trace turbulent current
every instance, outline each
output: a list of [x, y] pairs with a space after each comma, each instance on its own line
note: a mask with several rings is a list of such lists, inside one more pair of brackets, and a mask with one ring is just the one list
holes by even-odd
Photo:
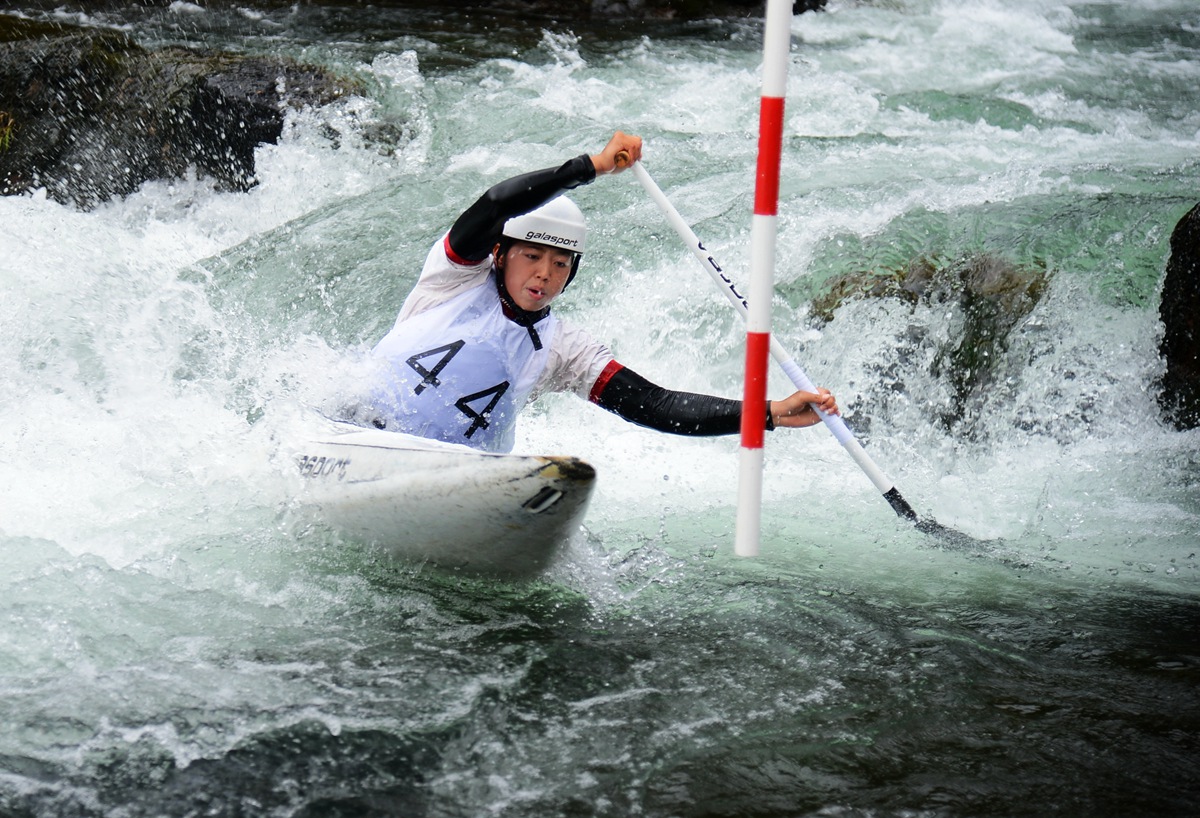
[[[517, 450], [576, 454], [596, 466], [600, 485], [585, 524], [559, 564], [536, 582], [511, 585], [399, 564], [298, 519], [271, 450], [299, 407], [328, 407], [349, 389], [365, 352], [389, 328], [429, 246], [475, 196], [499, 179], [600, 149], [616, 128], [645, 137], [645, 166], [734, 279], [746, 280], [760, 84], [761, 24], [749, 19], [566, 26], [549, 20], [478, 19], [359, 6], [172, 4], [90, 14], [28, 10], [27, 14], [124, 29], [141, 42], [285, 53], [360, 77], [363, 94], [290, 115], [281, 140], [256, 152], [258, 184], [246, 194], [220, 191], [205, 177], [155, 183], [84, 213], [37, 193], [0, 199], [0, 816], [1184, 816], [1200, 802], [1200, 433], [1167, 426], [1157, 412], [1159, 293], [1172, 227], [1200, 198], [1200, 8], [1191, 0], [832, 0], [827, 11], [793, 18], [780, 208], [775, 334], [817, 383], [832, 387], [872, 456], [919, 511], [980, 541], [957, 550], [906, 525], [822, 427], [767, 436], [762, 557], [732, 556], [738, 441], [657, 436], [570, 396], [548, 396], [526, 411]], [[667, 387], [739, 395], [743, 328], [630, 173], [578, 190], [592, 229], [581, 275], [555, 308], [606, 341], [623, 363]], [[946, 362], [967, 321], [956, 300], [851, 297], [823, 315], [813, 302], [851, 273], [992, 258], [1043, 276], [1041, 297], [988, 352], [989, 379], [964, 400], [958, 388], [972, 375]], [[776, 371], [770, 394], [790, 391]]]

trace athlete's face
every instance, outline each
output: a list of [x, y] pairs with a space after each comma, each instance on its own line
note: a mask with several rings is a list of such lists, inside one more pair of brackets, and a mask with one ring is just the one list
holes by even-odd
[[497, 257], [497, 265], [503, 273], [505, 285], [514, 302], [521, 308], [528, 311], [537, 311], [547, 306], [561, 293], [567, 282], [573, 262], [573, 253], [547, 246], [517, 241], [502, 257]]

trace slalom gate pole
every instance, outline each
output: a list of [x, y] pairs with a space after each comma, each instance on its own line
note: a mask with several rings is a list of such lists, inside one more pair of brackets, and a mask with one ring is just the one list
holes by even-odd
[[792, 0], [767, 0], [763, 47], [763, 60], [756, 181], [751, 232], [750, 291], [746, 325], [745, 381], [742, 407], [737, 518], [735, 533], [735, 555], [749, 557], [758, 555], [760, 546], [765, 422], [771, 322], [771, 308], [774, 280], [779, 182], [782, 147], [784, 103], [790, 47]]
[[[927, 518], [921, 519], [892, 482], [875, 463], [839, 415], [827, 415], [813, 404], [826, 426], [880, 492], [898, 516], [914, 525], [920, 531], [939, 537], [949, 545], [961, 548], [977, 548], [983, 545], [981, 541]], [[686, 246], [690, 249], [697, 261], [738, 312], [745, 318], [749, 312], [747, 302], [734, 283], [639, 161], [632, 165], [634, 174]], [[769, 344], [771, 354], [797, 390], [816, 391], [816, 387], [793, 358], [773, 336]]]

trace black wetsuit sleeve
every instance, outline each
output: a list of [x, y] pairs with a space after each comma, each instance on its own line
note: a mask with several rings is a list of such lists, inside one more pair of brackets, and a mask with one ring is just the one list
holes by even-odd
[[508, 219], [531, 211], [563, 192], [591, 182], [595, 179], [595, 169], [590, 157], [585, 154], [574, 158], [557, 168], [549, 168], [520, 175], [496, 184], [486, 192], [459, 217], [449, 231], [448, 239], [450, 250], [461, 259], [480, 262], [487, 257], [500, 237], [504, 224]]
[[[707, 395], [669, 390], [654, 384], [626, 367], [622, 367], [612, 374], [599, 392], [593, 394], [592, 400], [602, 407], [636, 424], [667, 433], [698, 436], [730, 435], [740, 432], [741, 414], [741, 401]], [[765, 428], [772, 429], [769, 401]]]

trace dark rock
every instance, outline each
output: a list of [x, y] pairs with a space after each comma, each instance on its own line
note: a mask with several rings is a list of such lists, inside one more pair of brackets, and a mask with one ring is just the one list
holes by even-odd
[[[591, 7], [592, 17], [621, 12], [652, 16], [691, 19], [713, 15], [762, 15], [765, 7], [763, 0], [592, 0]], [[793, 0], [793, 14], [824, 8], [827, 0]], [[563, 13], [564, 4], [551, 1], [539, 4], [554, 8], [559, 14]], [[529, 5], [537, 4], [537, 0], [532, 0]], [[475, 5], [486, 6], [491, 4], [477, 3]]]
[[1159, 403], [1168, 420], [1181, 430], [1200, 427], [1200, 204], [1197, 204], [1177, 223], [1170, 240], [1170, 256], [1167, 264], [1160, 307], [1160, 318], [1164, 326], [1164, 333], [1159, 348], [1167, 367], [1160, 384]]
[[[762, 16], [765, 8], [764, 0], [591, 0], [587, 2], [563, 2], [559, 0], [444, 0], [441, 5], [474, 14], [502, 12], [550, 17], [562, 20], [592, 20], [623, 17], [628, 19], [649, 18], [691, 20], [717, 16]], [[828, 0], [793, 0], [793, 14], [824, 9]], [[428, 7], [417, 0], [383, 0], [379, 5], [403, 7]], [[340, 5], [339, 0], [317, 0], [328, 5]]]
[[913, 305], [927, 303], [943, 306], [951, 317], [952, 331], [948, 340], [938, 340], [937, 333], [912, 327], [904, 343], [912, 348], [933, 346], [931, 373], [950, 386], [950, 405], [941, 411], [941, 420], [946, 429], [962, 431], [969, 436], [977, 415], [995, 383], [1007, 351], [1009, 335], [1041, 299], [1048, 281], [1044, 268], [1019, 267], [1002, 258], [983, 254], [949, 262], [941, 262], [925, 258], [916, 259], [903, 269], [852, 272], [827, 281], [824, 293], [813, 300], [813, 314], [822, 321], [832, 321], [838, 307], [846, 300], [864, 298], [893, 298]]
[[[179, 48], [145, 49], [122, 31], [39, 21], [0, 13], [0, 196], [44, 188], [53, 199], [86, 208], [133, 191], [147, 180], [177, 178], [193, 169], [230, 190], [246, 190], [255, 183], [254, 151], [258, 145], [275, 142], [281, 134], [286, 107], [324, 104], [358, 87], [356, 82], [329, 75], [324, 69], [273, 57], [244, 56]], [[469, 14], [545, 15], [580, 20], [671, 17], [681, 19], [724, 14], [762, 15], [762, 0], [592, 0], [588, 3], [564, 3], [559, 0], [448, 0], [444, 5]], [[35, 6], [111, 14], [130, 7], [165, 7], [170, 0], [137, 0], [133, 4], [106, 0], [29, 0]], [[427, 9], [429, 4], [408, 0], [379, 0], [379, 5]], [[796, 12], [823, 7], [825, 0], [796, 0]], [[312, 0], [333, 7], [353, 6], [345, 0]], [[396, 141], [397, 134], [379, 133], [384, 146]]]
[[[499, 18], [533, 20], [555, 20], [574, 23], [602, 21], [623, 23], [640, 20], [697, 20], [725, 17], [762, 17], [765, 9], [764, 0], [587, 0], [583, 2], [567, 2], [563, 0], [442, 0], [436, 4], [421, 0], [373, 0], [369, 6], [384, 8], [413, 9], [423, 12], [434, 10], [464, 15], [476, 20]], [[33, 0], [22, 0], [21, 7], [92, 14], [103, 13], [120, 15], [134, 8], [168, 8], [173, 0]], [[339, 11], [361, 8], [361, 0], [307, 0], [303, 5]], [[823, 10], [828, 0], [792, 0], [792, 14]], [[291, 0], [250, 0], [237, 6], [261, 9], [292, 5]], [[215, 0], [191, 0], [197, 5], [210, 8], [233, 5]]]
[[[212, 73], [205, 73], [196, 88], [187, 120], [194, 125], [196, 160], [202, 170], [222, 180], [235, 189], [247, 189], [254, 181], [254, 148], [261, 144], [275, 143], [282, 132], [285, 106], [325, 105], [350, 89], [349, 84], [332, 77], [319, 68], [296, 64], [273, 58], [222, 57], [208, 59]], [[177, 51], [179, 64], [187, 64], [187, 52]]]
[[944, 301], [955, 304], [961, 312], [962, 326], [957, 338], [945, 343], [933, 361], [932, 374], [949, 382], [953, 390], [952, 410], [944, 418], [948, 425], [971, 416], [974, 409], [981, 406], [995, 381], [997, 373], [1007, 351], [1009, 334], [1034, 307], [1044, 293], [1046, 281], [1044, 270], [1017, 267], [1003, 259], [982, 254], [950, 269], [950, 285], [938, 295]]
[[8, 195], [44, 187], [52, 198], [87, 208], [115, 196], [126, 195], [148, 180], [180, 177], [191, 167], [218, 180], [226, 189], [244, 190], [254, 184], [254, 147], [276, 141], [281, 134], [286, 106], [322, 105], [353, 89], [351, 83], [316, 68], [276, 58], [207, 53], [177, 47], [147, 51], [122, 32], [25, 21], [0, 15], [0, 193]]

